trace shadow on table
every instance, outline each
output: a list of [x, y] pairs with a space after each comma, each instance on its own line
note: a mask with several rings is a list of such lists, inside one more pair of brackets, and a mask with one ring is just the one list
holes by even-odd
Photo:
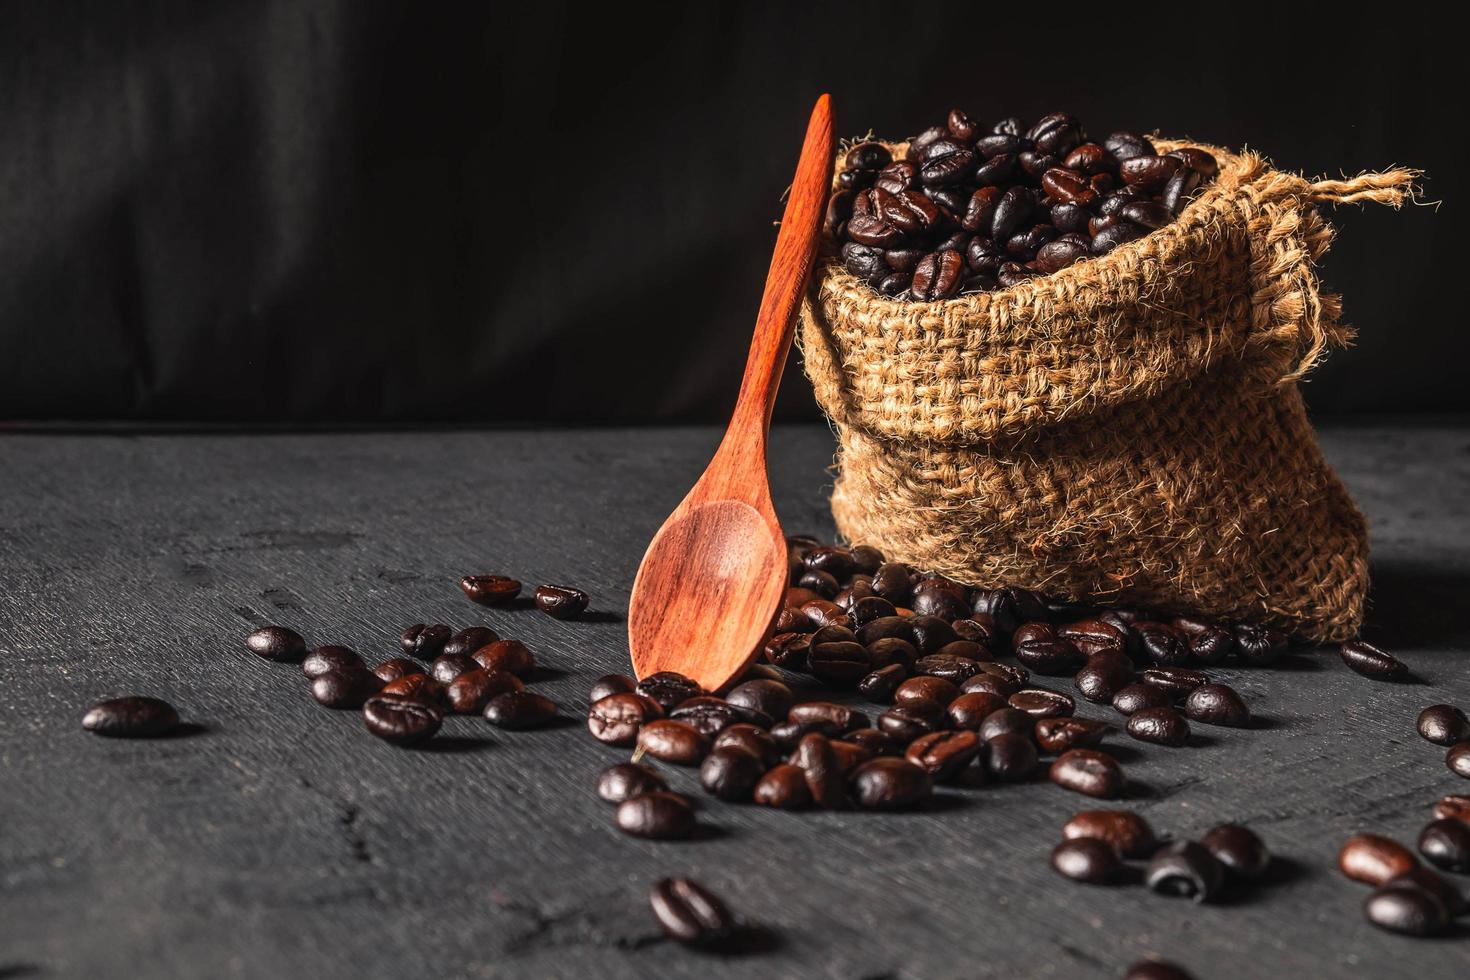
[[1370, 567], [1372, 584], [1363, 634], [1370, 642], [1381, 641], [1388, 650], [1411, 648], [1470, 646], [1470, 618], [1459, 611], [1465, 595], [1470, 592], [1470, 571], [1445, 569], [1395, 561], [1373, 563]]

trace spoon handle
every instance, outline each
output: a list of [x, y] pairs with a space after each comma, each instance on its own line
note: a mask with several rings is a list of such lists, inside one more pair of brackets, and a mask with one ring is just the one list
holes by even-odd
[[737, 404], [725, 439], [753, 437], [763, 441], [769, 427], [770, 417], [794, 332], [794, 314], [816, 254], [827, 194], [830, 187], [832, 160], [832, 126], [829, 94], [819, 96], [811, 115], [794, 180], [790, 190], [768, 274]]

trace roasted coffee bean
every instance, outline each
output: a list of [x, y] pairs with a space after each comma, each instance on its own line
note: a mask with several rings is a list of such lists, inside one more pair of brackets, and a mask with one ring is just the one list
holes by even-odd
[[[853, 579], [847, 587], [842, 589], [834, 596], [832, 601], [847, 612], [850, 619], [854, 619], [854, 611], [858, 603], [865, 599], [873, 599], [881, 603], [885, 611], [882, 615], [892, 614], [892, 605], [871, 594], [871, 584], [864, 576]], [[875, 615], [870, 618], [879, 618]], [[854, 628], [858, 625], [854, 622]]]
[[946, 711], [951, 726], [956, 729], [979, 731], [985, 719], [995, 712], [1008, 707], [1007, 700], [994, 692], [976, 691], [959, 695], [949, 702]]
[[617, 674], [608, 674], [598, 678], [589, 691], [588, 698], [589, 703], [595, 703], [606, 697], [615, 694], [633, 692], [636, 688], [636, 680], [630, 676]]
[[579, 618], [586, 610], [590, 601], [588, 594], [573, 587], [556, 585], [539, 585], [534, 594], [534, 604], [539, 610], [555, 619], [568, 620]]
[[168, 735], [179, 726], [180, 720], [176, 710], [167, 702], [157, 698], [141, 696], [126, 696], [96, 702], [82, 718], [82, 728], [100, 736], [120, 738], [148, 738]]
[[[766, 644], [763, 652], [766, 659], [772, 664], [787, 670], [805, 671], [807, 666], [807, 658], [810, 646], [810, 633], [793, 632], [775, 634]], [[806, 624], [809, 629], [811, 624]]]
[[656, 918], [665, 935], [679, 942], [700, 947], [716, 947], [730, 939], [735, 930], [735, 920], [724, 904], [704, 887], [687, 878], [665, 878], [655, 883], [650, 894], [650, 903]]
[[1035, 723], [1034, 737], [1041, 749], [1050, 754], [1060, 754], [1072, 748], [1091, 748], [1099, 745], [1109, 729], [1108, 725], [1102, 722], [1074, 717], [1040, 718]]
[[829, 573], [823, 571], [808, 569], [798, 580], [798, 586], [809, 590], [823, 598], [834, 599], [840, 591], [840, 585], [835, 577]]
[[1470, 826], [1470, 795], [1458, 794], [1447, 794], [1437, 801], [1432, 810], [1432, 815], [1436, 820], [1448, 818], [1455, 819]]
[[983, 762], [987, 775], [993, 779], [1006, 782], [1017, 782], [1030, 779], [1038, 766], [1038, 754], [1036, 746], [1030, 737], [1018, 733], [1002, 732], [984, 740]]
[[851, 793], [856, 804], [865, 810], [897, 810], [910, 808], [927, 800], [932, 794], [932, 777], [922, 768], [904, 759], [881, 757], [864, 762], [855, 769], [850, 777]]
[[255, 630], [248, 634], [245, 640], [246, 647], [253, 653], [265, 659], [281, 662], [300, 662], [305, 656], [307, 651], [304, 639], [296, 632], [288, 628], [274, 625], [269, 625]]
[[697, 766], [711, 749], [711, 739], [686, 722], [669, 719], [648, 721], [640, 728], [637, 738], [638, 748], [654, 758], [676, 765]]
[[[441, 652], [445, 654], [472, 654], [486, 646], [496, 642], [501, 638], [495, 631], [487, 627], [468, 627], [457, 632], [445, 643]], [[433, 659], [427, 656], [423, 659]]]
[[1099, 618], [1094, 618], [1066, 624], [1056, 631], [1057, 636], [1071, 644], [1075, 649], [1088, 658], [1105, 653], [1124, 655], [1127, 651], [1127, 630]]
[[873, 574], [872, 588], [877, 595], [889, 600], [897, 607], [905, 605], [912, 598], [913, 578], [910, 568], [899, 563], [890, 563], [882, 564]]
[[1075, 713], [1076, 705], [1075, 700], [1064, 693], [1038, 688], [1022, 689], [1009, 697], [1008, 702], [1011, 707], [1022, 711], [1034, 718], [1049, 718], [1068, 717]]
[[405, 747], [420, 744], [432, 738], [442, 725], [443, 713], [437, 703], [417, 696], [390, 693], [386, 690], [367, 700], [362, 709], [364, 724], [370, 733], [393, 744]]
[[1035, 142], [1037, 146], [1048, 153], [1065, 155], [1082, 142], [1082, 127], [1076, 118], [1065, 112], [1055, 112], [1040, 118], [1027, 132], [1025, 136]]
[[1194, 980], [1193, 976], [1187, 971], [1175, 964], [1166, 961], [1156, 960], [1146, 960], [1135, 963], [1128, 968], [1123, 980]]
[[875, 181], [876, 175], [874, 171], [856, 170], [844, 170], [838, 174], [839, 190], [858, 191], [871, 187]]
[[1195, 688], [1185, 700], [1184, 711], [1189, 719], [1213, 725], [1229, 727], [1248, 727], [1251, 721], [1249, 709], [1234, 689], [1224, 684], [1210, 683]]
[[773, 765], [778, 761], [781, 754], [780, 749], [766, 730], [747, 723], [739, 723], [723, 729], [714, 739], [712, 750], [727, 749], [738, 749], [753, 755], [764, 764], [763, 768]]
[[1131, 661], [1121, 654], [1105, 653], [1091, 657], [1075, 676], [1075, 684], [1079, 693], [1086, 699], [1095, 703], [1110, 704], [1117, 693], [1133, 681], [1133, 666]]
[[988, 654], [1000, 643], [1001, 638], [993, 620], [987, 616], [968, 614], [966, 618], [955, 619], [950, 626], [960, 639], [974, 642], [986, 650]]
[[1142, 156], [1153, 156], [1156, 152], [1154, 146], [1147, 138], [1128, 132], [1115, 132], [1105, 139], [1103, 145], [1116, 160], [1120, 162]]
[[302, 661], [302, 671], [307, 678], [311, 679], [333, 670], [355, 669], [367, 669], [358, 654], [346, 647], [335, 645], [318, 646], [311, 650]]
[[1178, 215], [1194, 197], [1202, 181], [1201, 174], [1185, 166], [1175, 173], [1166, 184], [1160, 196], [1160, 202], [1171, 215]]
[[[960, 692], [956, 684], [939, 676], [923, 675], [907, 679], [895, 689], [894, 698], [896, 703], [903, 704], [919, 701], [927, 701], [946, 707], [958, 697]], [[934, 658], [924, 658], [929, 661]]]
[[986, 234], [992, 226], [996, 205], [1003, 191], [997, 186], [982, 186], [971, 194], [959, 218], [961, 227], [968, 232]]
[[630, 797], [618, 805], [615, 818], [618, 828], [629, 835], [652, 839], [678, 839], [690, 836], [696, 825], [695, 811], [689, 800], [680, 794], [663, 791], [652, 791]]
[[856, 635], [858, 640], [866, 646], [871, 646], [883, 640], [896, 639], [911, 643], [913, 638], [913, 632], [907, 618], [896, 615], [877, 619], [858, 628]]
[[687, 699], [699, 696], [705, 693], [698, 683], [677, 672], [663, 671], [652, 674], [641, 680], [637, 686], [636, 692], [657, 702], [664, 712], [668, 712]]
[[1059, 756], [1050, 767], [1050, 778], [1053, 783], [1071, 791], [1098, 798], [1112, 798], [1118, 796], [1123, 790], [1126, 780], [1121, 768], [1113, 758], [1095, 750], [1085, 749], [1072, 749]]
[[510, 577], [499, 575], [465, 575], [460, 582], [460, 587], [469, 600], [480, 605], [495, 606], [508, 604], [518, 596], [522, 587], [522, 583]]
[[1123, 219], [1117, 223], [1105, 228], [1100, 228], [1093, 238], [1090, 250], [1094, 256], [1106, 255], [1119, 246], [1143, 236], [1146, 230]]
[[1249, 663], [1260, 666], [1268, 666], [1278, 661], [1288, 651], [1288, 641], [1285, 634], [1277, 630], [1266, 627], [1247, 624], [1240, 624], [1234, 627], [1234, 635], [1236, 652], [1241, 659]]
[[875, 595], [869, 595], [855, 600], [848, 612], [856, 628], [860, 629], [870, 623], [896, 614], [896, 610], [892, 603], [882, 597]]
[[1197, 688], [1211, 683], [1209, 675], [1201, 671], [1170, 667], [1153, 667], [1144, 669], [1141, 676], [1144, 683], [1163, 690], [1173, 699], [1183, 698]]
[[1235, 638], [1229, 630], [1213, 626], [1206, 626], [1203, 630], [1190, 634], [1186, 634], [1185, 641], [1187, 645], [1189, 657], [1192, 662], [1210, 665], [1222, 663], [1232, 654], [1238, 652]]
[[1074, 880], [1092, 884], [1101, 884], [1110, 882], [1117, 878], [1122, 869], [1118, 854], [1109, 844], [1096, 838], [1080, 837], [1062, 841], [1051, 852], [1051, 867], [1060, 874]]
[[893, 159], [888, 148], [879, 143], [869, 141], [854, 145], [848, 152], [845, 158], [844, 169], [853, 170], [880, 170], [888, 165]]
[[631, 797], [648, 792], [667, 791], [668, 787], [662, 776], [648, 766], [634, 763], [620, 763], [608, 767], [599, 776], [597, 790], [599, 797], [609, 803], [618, 804]]
[[535, 657], [526, 645], [515, 639], [504, 639], [494, 641], [474, 651], [471, 656], [475, 663], [487, 670], [505, 671], [523, 679], [531, 678], [535, 671]]
[[906, 748], [905, 759], [928, 772], [936, 782], [945, 782], [955, 777], [976, 758], [982, 747], [981, 741], [973, 731], [937, 731], [916, 739]]
[[918, 166], [912, 159], [893, 162], [882, 168], [875, 176], [873, 185], [895, 194], [915, 188], [918, 182]]
[[1168, 666], [1177, 666], [1188, 662], [1191, 657], [1191, 650], [1184, 635], [1173, 627], [1165, 623], [1146, 621], [1132, 624], [1131, 631], [1136, 638], [1140, 652], [1145, 659]]
[[868, 717], [861, 712], [844, 705], [823, 701], [812, 701], [794, 705], [788, 710], [787, 721], [808, 727], [808, 731], [818, 731], [830, 737], [835, 737], [854, 729], [868, 727]]
[[372, 671], [379, 679], [386, 683], [393, 681], [405, 676], [424, 673], [423, 667], [416, 662], [402, 657], [394, 657], [375, 666]]
[[524, 683], [507, 671], [478, 668], [466, 672], [454, 678], [446, 687], [446, 696], [450, 710], [458, 714], [474, 714], [483, 712], [490, 700], [500, 694], [524, 690]]
[[1144, 228], [1152, 230], [1159, 228], [1170, 222], [1173, 216], [1165, 206], [1153, 201], [1142, 200], [1138, 201], [1129, 201], [1121, 206], [1118, 212], [1123, 218]]
[[686, 700], [669, 713], [669, 718], [689, 724], [708, 737], [713, 738], [723, 729], [740, 722], [752, 722], [763, 727], [773, 724], [773, 719], [764, 713], [750, 709], [740, 709], [720, 698], [711, 696], [700, 696]]
[[989, 714], [982, 722], [978, 732], [982, 739], [988, 741], [1002, 734], [1017, 734], [1027, 738], [1033, 738], [1038, 719], [1027, 712], [1011, 707], [1007, 707]]
[[1200, 843], [1221, 863], [1230, 874], [1240, 879], [1254, 879], [1264, 874], [1270, 866], [1271, 856], [1263, 841], [1252, 831], [1245, 827], [1234, 824], [1225, 824], [1213, 828], [1200, 839]]
[[1180, 841], [1165, 846], [1155, 853], [1145, 870], [1145, 883], [1151, 890], [1165, 895], [1190, 898], [1199, 903], [1211, 901], [1221, 893], [1225, 879], [1224, 866], [1201, 844], [1190, 841]]
[[1031, 670], [1046, 676], [1065, 676], [1074, 674], [1081, 665], [1083, 658], [1078, 650], [1071, 642], [1061, 639], [1054, 640], [1031, 640], [1020, 644], [1014, 651], [1016, 659]]
[[619, 693], [600, 699], [591, 706], [588, 717], [588, 728], [594, 738], [611, 745], [620, 746], [632, 745], [637, 738], [640, 728], [647, 722], [661, 718], [664, 712], [657, 702], [650, 698], [636, 693]]
[[380, 694], [422, 700], [442, 710], [447, 704], [447, 687], [426, 674], [421, 673], [406, 675], [385, 684]]
[[453, 631], [449, 626], [442, 624], [416, 624], [407, 628], [400, 638], [400, 646], [405, 654], [422, 660], [431, 660], [443, 653], [445, 646], [452, 637]]
[[1214, 177], [1218, 171], [1218, 164], [1214, 156], [1204, 150], [1194, 147], [1181, 147], [1171, 151], [1166, 155], [1180, 160], [1185, 166], [1198, 172], [1205, 178]]
[[1002, 634], [1013, 634], [1022, 623], [1014, 594], [1004, 589], [977, 589], [972, 592], [971, 607], [972, 614], [979, 616], [988, 616]]
[[965, 264], [960, 252], [945, 250], [932, 253], [924, 257], [914, 269], [910, 287], [910, 295], [916, 302], [928, 302], [951, 297], [958, 293], [964, 277]]
[[803, 770], [793, 764], [779, 764], [767, 771], [757, 782], [753, 796], [757, 804], [782, 809], [800, 809], [812, 804], [812, 799]]
[[1447, 768], [1453, 773], [1463, 778], [1470, 779], [1470, 741], [1459, 743], [1449, 749], [1445, 759]]
[[843, 776], [840, 763], [826, 736], [815, 731], [803, 736], [791, 758], [791, 762], [803, 772], [811, 798], [818, 806], [827, 809], [836, 809], [841, 805], [843, 794]]
[[326, 707], [336, 709], [360, 709], [367, 699], [378, 693], [384, 685], [384, 681], [376, 675], [361, 667], [329, 671], [314, 678], [311, 685], [311, 694], [318, 703]]
[[702, 763], [700, 771], [700, 781], [703, 788], [711, 795], [729, 802], [748, 801], [752, 799], [756, 785], [765, 772], [766, 767], [760, 758], [739, 747], [728, 747], [712, 750]]
[[1407, 666], [1390, 654], [1361, 640], [1343, 643], [1340, 650], [1342, 661], [1355, 672], [1371, 679], [1386, 681], [1400, 681], [1408, 676]]
[[878, 716], [876, 723], [879, 729], [906, 744], [921, 736], [942, 728], [946, 721], [943, 708], [935, 703], [911, 702], [906, 704], [896, 705]]
[[865, 648], [855, 641], [843, 641], [822, 643], [814, 641], [809, 648], [807, 658], [810, 673], [826, 683], [839, 687], [853, 687], [871, 670], [872, 664]]
[[442, 684], [447, 685], [463, 673], [479, 668], [480, 664], [472, 657], [464, 654], [442, 654], [431, 663], [429, 674], [437, 681]]
[[1418, 865], [1418, 861], [1406, 847], [1388, 838], [1373, 834], [1362, 833], [1350, 837], [1338, 852], [1338, 868], [1346, 877], [1378, 887], [1384, 884], [1390, 879], [1411, 870]]
[[961, 141], [946, 137], [929, 144], [923, 149], [919, 171], [919, 178], [925, 185], [942, 186], [961, 183], [974, 174], [978, 160], [976, 153]]
[[933, 617], [914, 615], [908, 619], [913, 644], [922, 657], [935, 654], [944, 647], [958, 639], [951, 625], [946, 621]]
[[1109, 809], [1081, 811], [1068, 820], [1061, 830], [1065, 839], [1095, 839], [1105, 842], [1120, 856], [1133, 859], [1148, 857], [1157, 848], [1157, 840], [1151, 827], [1143, 817], [1130, 811]]
[[1111, 703], [1113, 708], [1121, 714], [1130, 716], [1136, 712], [1147, 709], [1172, 707], [1174, 698], [1169, 691], [1156, 685], [1145, 683], [1135, 683], [1127, 686], [1116, 693]]
[[858, 684], [858, 691], [871, 702], [882, 704], [892, 703], [897, 688], [909, 675], [903, 664], [893, 663], [867, 674]]
[[1037, 252], [1035, 259], [1038, 270], [1048, 274], [1059, 271], [1089, 255], [1089, 245], [1085, 240], [1069, 235], [1043, 245]]
[[1083, 206], [1091, 206], [1097, 199], [1097, 194], [1083, 173], [1063, 167], [1055, 167], [1048, 170], [1042, 175], [1040, 183], [1043, 190], [1052, 201]]
[[971, 180], [982, 189], [995, 189], [998, 193], [1003, 190], [1003, 186], [1017, 179], [1019, 162], [1021, 158], [1019, 154], [999, 153], [990, 157], [977, 166]]
[[948, 622], [966, 616], [969, 612], [969, 604], [965, 596], [957, 594], [951, 590], [937, 587], [923, 588], [926, 583], [921, 582], [919, 587], [915, 589], [911, 607], [916, 616], [932, 616]]
[[546, 726], [557, 717], [558, 707], [554, 701], [542, 695], [526, 690], [513, 690], [493, 696], [486, 704], [483, 710], [483, 716], [489, 723], [508, 730], [524, 730]]
[[[1003, 683], [1013, 686], [1013, 690], [1009, 691], [1006, 696], [1020, 689], [1029, 683], [1030, 677], [1029, 671], [1019, 665], [989, 662], [982, 662], [981, 667], [984, 674], [997, 678]], [[966, 685], [961, 685], [962, 691], [966, 689]]]
[[1462, 710], [1455, 706], [1439, 704], [1422, 709], [1417, 720], [1417, 730], [1424, 739], [1439, 745], [1450, 746], [1458, 742], [1470, 739], [1470, 720]]
[[876, 728], [863, 728], [844, 733], [843, 740], [859, 746], [871, 756], [901, 756], [905, 747], [894, 737]]
[[1380, 928], [1397, 933], [1414, 936], [1429, 936], [1437, 934], [1445, 929], [1449, 921], [1448, 911], [1437, 897], [1421, 888], [1401, 884], [1376, 890], [1365, 900], [1363, 908], [1365, 919]]
[[[840, 249], [844, 265], [849, 272], [863, 280], [876, 280], [889, 272], [884, 260], [884, 249], [877, 245], [868, 245], [858, 241], [849, 241]], [[889, 236], [896, 240], [897, 232], [877, 219], [869, 217], [859, 231], [865, 237], [872, 237], [875, 229], [881, 230], [885, 236]]]
[[1026, 187], [1014, 186], [1006, 190], [997, 202], [989, 236], [993, 242], [1005, 242], [1025, 225], [1032, 217], [1035, 207], [1035, 199], [1032, 192]]
[[731, 689], [726, 697], [727, 702], [738, 709], [745, 709], [760, 713], [771, 718], [780, 718], [786, 716], [796, 698], [790, 687], [781, 681], [762, 679], [756, 679], [744, 682]]
[[885, 561], [884, 555], [878, 548], [868, 545], [858, 544], [848, 550], [853, 564], [854, 572], [872, 576]]
[[1189, 724], [1183, 715], [1173, 707], [1151, 707], [1135, 711], [1129, 718], [1126, 728], [1129, 735], [1138, 740], [1171, 747], [1178, 747], [1187, 744], [1190, 736]]
[[834, 239], [843, 239], [846, 234], [846, 222], [851, 215], [854, 190], [845, 188], [840, 188], [829, 195], [824, 215], [823, 228], [824, 236]]
[[1181, 161], [1173, 157], [1153, 155], [1142, 155], [1120, 161], [1119, 171], [1121, 178], [1127, 185], [1138, 186], [1151, 191], [1161, 191], [1164, 186], [1183, 166]]
[[1445, 908], [1452, 919], [1470, 912], [1470, 904], [1459, 887], [1437, 872], [1427, 867], [1418, 866], [1389, 880], [1383, 887], [1405, 886], [1425, 891], [1437, 898]]
[[910, 642], [896, 637], [886, 637], [872, 642], [866, 646], [869, 662], [874, 669], [895, 665], [903, 667], [906, 673], [911, 670], [918, 659], [917, 651]]
[[772, 739], [779, 748], [787, 752], [793, 751], [802, 737], [815, 730], [817, 726], [813, 724], [802, 724], [790, 722], [781, 722], [771, 726], [768, 732]]

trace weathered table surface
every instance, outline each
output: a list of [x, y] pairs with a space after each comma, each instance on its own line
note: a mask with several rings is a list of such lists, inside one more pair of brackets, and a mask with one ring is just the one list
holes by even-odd
[[[1201, 977], [1470, 976], [1470, 937], [1415, 942], [1373, 930], [1358, 912], [1366, 892], [1331, 869], [1341, 839], [1368, 828], [1411, 842], [1440, 793], [1470, 790], [1412, 730], [1417, 710], [1438, 700], [1470, 705], [1465, 655], [1470, 642], [1470, 429], [1425, 426], [1327, 430], [1323, 443], [1373, 522], [1375, 597], [1370, 634], [1403, 653], [1427, 684], [1384, 686], [1349, 673], [1330, 651], [1295, 657], [1290, 671], [1222, 671], [1267, 722], [1254, 731], [1210, 730], [1198, 749], [1124, 746], [1129, 772], [1146, 788], [1129, 802], [1169, 835], [1193, 835], [1227, 819], [1251, 824], [1285, 860], [1275, 882], [1234, 904], [1200, 907], [1134, 887], [1092, 888], [1060, 880], [1046, 865], [1061, 822], [1089, 802], [1047, 784], [948, 792], [928, 812], [887, 816], [846, 812], [790, 814], [708, 801], [706, 838], [683, 844], [622, 837], [591, 788], [596, 771], [626, 754], [591, 741], [580, 724], [590, 680], [627, 667], [622, 611], [643, 546], [716, 444], [713, 430], [268, 435], [12, 436], [0, 438], [0, 663], [0, 975], [152, 977], [666, 976], [833, 977], [1114, 976], [1147, 953], [1179, 960]], [[242, 634], [265, 621], [292, 625], [314, 642], [344, 642], [377, 659], [394, 654], [399, 631], [414, 621], [487, 624], [530, 643], [550, 668], [542, 687], [574, 719], [548, 732], [508, 733], [459, 717], [429, 751], [399, 751], [367, 735], [356, 714], [318, 708], [295, 667], [264, 662], [243, 651]], [[650, 881], [673, 872], [697, 876], [766, 930], [763, 943], [735, 959], [696, 954], [659, 939], [645, 900]], [[789, 529], [828, 533], [829, 433], [808, 427], [774, 435], [775, 499]], [[532, 610], [497, 612], [468, 605], [455, 585], [467, 570], [581, 585], [596, 597], [593, 622], [559, 624]], [[77, 721], [92, 699], [131, 691], [169, 698], [197, 730], [162, 742], [109, 741], [82, 732]]]

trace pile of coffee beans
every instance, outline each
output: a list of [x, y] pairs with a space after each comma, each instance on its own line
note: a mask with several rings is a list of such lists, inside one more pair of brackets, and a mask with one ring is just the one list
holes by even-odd
[[[1338, 855], [1338, 869], [1348, 878], [1371, 886], [1374, 890], [1363, 903], [1364, 918], [1379, 928], [1410, 936], [1432, 936], [1444, 933], [1454, 920], [1470, 913], [1470, 906], [1460, 888], [1435, 871], [1421, 865], [1411, 850], [1391, 838], [1364, 832], [1347, 839]], [[1470, 826], [1466, 822], [1470, 797], [1446, 797], [1434, 809], [1435, 818], [1420, 835], [1420, 851], [1434, 863], [1449, 870], [1470, 870]]]
[[1099, 143], [1089, 139], [1081, 122], [1065, 112], [1051, 113], [1029, 126], [1016, 117], [1003, 119], [987, 128], [955, 108], [942, 126], [931, 127], [910, 141], [905, 157], [897, 160], [882, 143], [862, 142], [848, 149], [826, 215], [826, 233], [839, 245], [846, 268], [884, 294], [928, 301], [1003, 287], [1058, 271], [1090, 256], [1101, 256], [1174, 220], [1202, 186], [1215, 177], [1218, 162], [1206, 151], [1189, 146], [1161, 154], [1148, 138], [1129, 132], [1114, 132]]

